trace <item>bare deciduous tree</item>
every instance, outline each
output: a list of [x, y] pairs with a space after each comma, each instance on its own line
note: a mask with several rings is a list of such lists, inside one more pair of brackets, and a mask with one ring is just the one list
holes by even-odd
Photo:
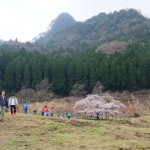
[[51, 87], [51, 84], [50, 86], [48, 78], [45, 78], [45, 79], [40, 82], [40, 83], [36, 85], [36, 91], [42, 91], [49, 92], [49, 91]]
[[85, 85], [83, 84], [75, 84], [72, 88], [71, 93], [70, 91], [70, 96], [77, 96], [75, 97], [80, 96], [85, 96], [87, 92], [85, 90]]
[[53, 92], [51, 90], [51, 85], [49, 84], [49, 80], [46, 78], [40, 82], [41, 83], [37, 85], [36, 88], [36, 92], [38, 101], [42, 102], [43, 101], [47, 101], [53, 98], [54, 96]]
[[33, 89], [29, 89], [24, 87], [22, 87], [21, 91], [17, 94], [18, 98], [19, 96], [22, 102], [26, 100], [29, 101], [36, 101], [36, 94], [34, 90]]
[[94, 86], [92, 94], [96, 94], [101, 95], [102, 94], [104, 90], [104, 86], [102, 85], [100, 81], [97, 81], [95, 86]]

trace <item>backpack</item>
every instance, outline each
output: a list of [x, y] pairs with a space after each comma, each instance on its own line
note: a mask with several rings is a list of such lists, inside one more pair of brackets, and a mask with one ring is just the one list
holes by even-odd
[[24, 107], [24, 110], [27, 110], [28, 109], [28, 105], [25, 103], [23, 107]]

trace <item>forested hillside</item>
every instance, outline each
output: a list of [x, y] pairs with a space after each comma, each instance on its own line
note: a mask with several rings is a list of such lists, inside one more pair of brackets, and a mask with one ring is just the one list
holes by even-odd
[[[52, 86], [51, 90], [56, 94], [66, 96], [71, 92], [73, 86], [78, 83], [82, 85], [89, 94], [92, 90], [96, 82], [99, 81], [104, 85], [106, 90], [136, 90], [150, 88], [150, 39], [150, 19], [145, 17], [139, 12], [133, 9], [129, 9], [125, 10], [122, 10], [108, 14], [102, 13], [89, 19], [84, 22], [76, 22], [75, 19], [65, 12], [60, 15], [51, 23], [47, 32], [34, 39], [34, 43], [29, 42], [21, 43], [16, 39], [15, 41], [2, 42], [3, 44], [0, 49], [0, 90], [5, 89], [10, 92], [18, 92], [24, 87], [32, 89], [35, 89], [37, 84], [39, 84], [43, 79], [48, 78], [49, 82]], [[105, 52], [111, 53], [109, 55]], [[135, 42], [137, 44], [131, 44]]]
[[51, 22], [48, 28], [47, 32], [41, 33], [36, 37], [33, 40], [37, 42], [38, 43], [45, 45], [48, 41], [49, 42], [50, 39], [53, 39], [53, 35], [57, 33], [59, 31], [66, 29], [68, 27], [75, 25], [77, 22], [75, 20], [70, 14], [66, 13], [61, 13], [58, 17]]
[[24, 86], [28, 88], [34, 88], [42, 80], [46, 77], [52, 85], [52, 89], [55, 94], [61, 95], [65, 96], [69, 94], [71, 90], [73, 85], [77, 83], [85, 85], [85, 91], [91, 92], [96, 82], [99, 81], [106, 87], [106, 90], [133, 90], [146, 88], [150, 88], [150, 46], [147, 44], [144, 45], [140, 44], [133, 44], [128, 46], [127, 50], [124, 53], [120, 52], [116, 52], [113, 54], [109, 55], [101, 52], [97, 53], [92, 50], [82, 53], [76, 55], [61, 57], [57, 56], [45, 55], [40, 53], [36, 51], [32, 52], [29, 52], [23, 49], [17, 52], [0, 52], [0, 89], [5, 89], [10, 92], [14, 91], [18, 91]]
[[[79, 52], [84, 51], [91, 48], [96, 47], [104, 43], [108, 43], [112, 41], [119, 41], [127, 43], [135, 41], [138, 42], [146, 42], [146, 43], [150, 42], [150, 19], [143, 16], [139, 11], [132, 9], [123, 9], [118, 12], [116, 11], [112, 13], [108, 14], [104, 13], [101, 13], [83, 22], [75, 22], [74, 19], [69, 16], [65, 14], [60, 15], [51, 25], [49, 30], [45, 33], [40, 36], [42, 37], [39, 36], [37, 40], [34, 41], [39, 44], [43, 44], [50, 49], [49, 51], [54, 53], [57, 54], [64, 53], [68, 53], [70, 54]], [[67, 27], [66, 22], [69, 22]], [[62, 27], [60, 26], [64, 24]]]

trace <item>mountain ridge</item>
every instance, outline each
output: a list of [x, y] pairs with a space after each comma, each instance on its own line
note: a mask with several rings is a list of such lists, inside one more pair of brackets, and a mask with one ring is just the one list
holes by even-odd
[[81, 51], [84, 49], [88, 49], [96, 46], [97, 47], [102, 44], [105, 43], [115, 41], [132, 42], [141, 42], [145, 41], [150, 42], [147, 37], [149, 37], [150, 33], [150, 19], [143, 16], [139, 11], [132, 9], [123, 9], [119, 11], [120, 12], [115, 11], [112, 13], [107, 14], [105, 13], [100, 13], [97, 15], [83, 22], [79, 22], [62, 30], [57, 31], [53, 36], [53, 37], [49, 39], [49, 41], [44, 43], [47, 47], [53, 50], [59, 51], [60, 49], [69, 51], [70, 50], [76, 51], [77, 50]]
[[44, 43], [49, 41], [49, 39], [51, 39], [54, 34], [61, 30], [63, 30], [68, 27], [74, 25], [76, 23], [75, 19], [68, 13], [64, 12], [59, 15], [58, 16], [58, 17], [51, 22], [48, 28], [47, 32], [45, 32], [39, 35], [42, 37], [38, 37], [40, 36], [34, 38], [34, 42], [35, 41], [40, 44], [44, 44]]
[[94, 49], [97, 51], [110, 52], [121, 51], [125, 49], [126, 45], [131, 42], [150, 43], [150, 19], [144, 16], [138, 11], [134, 9], [121, 9], [123, 10], [113, 12], [108, 14], [102, 12], [97, 15], [90, 18], [82, 22], [77, 21], [68, 13], [62, 13], [51, 22], [48, 28], [47, 32], [41, 33], [30, 42], [20, 43], [22, 42], [14, 41], [12, 43], [12, 40], [4, 42], [5, 41], [0, 41], [0, 45], [1, 49], [6, 50], [17, 50], [23, 48], [31, 51], [33, 50], [37, 50], [42, 52], [46, 52], [54, 54], [72, 54], [84, 51], [90, 49]]

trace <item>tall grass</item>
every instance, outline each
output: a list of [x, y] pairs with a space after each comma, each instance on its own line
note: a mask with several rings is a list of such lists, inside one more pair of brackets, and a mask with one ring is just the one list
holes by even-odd
[[138, 100], [129, 101], [127, 107], [127, 112], [128, 114], [132, 114], [136, 112], [137, 113], [141, 114], [142, 115], [146, 115], [150, 114], [150, 103], [147, 99], [147, 101], [141, 101], [137, 99]]
[[[67, 112], [71, 112], [73, 115], [73, 106], [76, 104], [74, 103], [80, 99], [78, 98], [72, 97], [68, 97], [66, 98], [54, 99], [50, 101], [40, 102], [27, 102], [29, 106], [29, 110], [28, 111], [29, 113], [33, 113], [33, 111], [35, 108], [39, 111], [36, 113], [41, 114], [42, 111], [44, 106], [47, 105], [47, 106], [49, 110], [49, 112], [53, 111], [54, 114], [59, 114], [63, 113], [66, 114]], [[23, 103], [19, 104], [19, 111], [21, 111], [22, 113], [23, 109], [23, 104], [21, 104]]]
[[[141, 90], [143, 91], [138, 91], [130, 93], [130, 92], [125, 91], [121, 93], [122, 92], [115, 92], [110, 94], [113, 96], [114, 96], [115, 100], [118, 100], [124, 103], [127, 107], [125, 115], [129, 116], [135, 113], [139, 113], [141, 115], [146, 115], [150, 114], [150, 90]], [[49, 100], [51, 101], [39, 102], [33, 102], [27, 101], [29, 105], [29, 109], [28, 111], [29, 113], [33, 113], [33, 111], [36, 107], [38, 111], [38, 114], [40, 114], [44, 106], [47, 105], [50, 112], [51, 112], [52, 109], [50, 108], [53, 108], [53, 113], [56, 114], [62, 114], [62, 113], [66, 114], [68, 111], [74, 114], [73, 108], [75, 104], [75, 102], [83, 98], [73, 97], [67, 97], [63, 98], [56, 98]], [[23, 105], [20, 99], [19, 109], [22, 113], [23, 110]]]

